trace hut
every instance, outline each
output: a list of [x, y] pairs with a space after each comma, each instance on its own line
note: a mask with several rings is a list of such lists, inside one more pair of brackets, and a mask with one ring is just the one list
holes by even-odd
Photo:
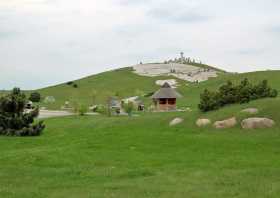
[[160, 89], [152, 95], [152, 97], [156, 110], [165, 111], [169, 111], [176, 110], [176, 103], [178, 98], [183, 97], [177, 92], [166, 82], [167, 83], [164, 83]]

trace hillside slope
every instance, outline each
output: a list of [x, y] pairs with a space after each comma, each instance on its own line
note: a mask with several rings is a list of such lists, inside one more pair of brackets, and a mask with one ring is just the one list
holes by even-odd
[[[134, 96], [141, 92], [145, 94], [153, 92], [157, 90], [160, 87], [154, 83], [158, 80], [171, 79], [176, 79], [178, 83], [178, 91], [184, 96], [178, 101], [178, 105], [181, 106], [196, 108], [199, 101], [199, 94], [206, 88], [212, 90], [216, 89], [222, 84], [229, 80], [234, 82], [238, 82], [245, 78], [249, 78], [251, 82], [256, 83], [260, 82], [261, 80], [268, 79], [271, 86], [280, 91], [280, 85], [279, 81], [280, 71], [262, 71], [238, 74], [227, 73], [221, 72], [216, 78], [212, 78], [207, 81], [199, 83], [192, 83], [178, 79], [172, 76], [165, 76], [153, 77], [141, 76], [133, 73], [132, 68], [124, 68], [106, 72], [90, 76], [73, 82], [79, 86], [76, 88], [66, 83], [38, 90], [42, 95], [43, 97], [50, 96], [55, 96], [56, 102], [52, 104], [40, 104], [51, 109], [59, 109], [67, 101], [73, 102], [74, 101], [82, 104], [91, 105], [93, 98], [93, 92], [97, 92], [96, 100], [96, 104], [105, 103], [108, 96], [118, 95], [121, 98]], [[152, 101], [148, 97], [143, 99], [146, 105], [150, 105]]]

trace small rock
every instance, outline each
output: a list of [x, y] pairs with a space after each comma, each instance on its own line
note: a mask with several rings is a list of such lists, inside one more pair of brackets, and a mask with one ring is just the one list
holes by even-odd
[[269, 128], [274, 127], [272, 126], [276, 123], [272, 120], [267, 118], [259, 118], [255, 117], [257, 118], [250, 118], [244, 119], [241, 123], [242, 128], [245, 129], [252, 129], [265, 128]]
[[211, 124], [211, 120], [207, 119], [199, 119], [196, 121], [196, 125], [199, 127], [203, 127], [208, 125]]
[[178, 124], [184, 121], [183, 120], [182, 118], [176, 118], [172, 120], [169, 124], [169, 126], [173, 126]]
[[259, 110], [256, 108], [248, 108], [241, 111], [241, 112], [245, 113], [254, 114], [258, 114]]
[[234, 117], [221, 121], [216, 121], [213, 126], [217, 129], [221, 129], [230, 128], [234, 127], [237, 123], [237, 121], [235, 117]]

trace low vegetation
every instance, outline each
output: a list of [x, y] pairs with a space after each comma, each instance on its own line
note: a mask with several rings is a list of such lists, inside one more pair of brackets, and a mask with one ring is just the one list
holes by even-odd
[[20, 89], [16, 88], [11, 93], [5, 96], [0, 98], [0, 135], [17, 136], [35, 136], [40, 135], [43, 130], [45, 126], [41, 120], [38, 124], [33, 124], [35, 118], [38, 114], [38, 108], [32, 111], [28, 112], [23, 112], [26, 104], [26, 98], [25, 94], [21, 93]]
[[213, 90], [212, 92], [207, 89], [205, 89], [203, 93], [200, 96], [200, 100], [199, 109], [204, 112], [205, 112], [218, 109], [226, 105], [231, 104], [238, 103], [242, 104], [243, 103], [247, 103], [253, 100], [270, 97], [277, 97], [278, 93], [278, 91], [270, 87], [267, 80], [263, 80], [263, 81], [256, 85], [252, 85], [246, 77], [239, 85], [235, 85], [230, 81], [220, 87], [218, 91], [214, 92]]
[[41, 94], [38, 92], [32, 92], [30, 95], [29, 100], [33, 102], [40, 102], [41, 100]]

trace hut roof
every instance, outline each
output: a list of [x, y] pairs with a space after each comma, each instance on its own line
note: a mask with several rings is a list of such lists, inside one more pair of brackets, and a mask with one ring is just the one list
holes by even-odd
[[171, 88], [171, 87], [166, 81], [159, 90], [152, 95], [153, 100], [154, 99], [167, 98], [178, 98], [182, 97], [179, 93], [174, 90], [176, 89]]

